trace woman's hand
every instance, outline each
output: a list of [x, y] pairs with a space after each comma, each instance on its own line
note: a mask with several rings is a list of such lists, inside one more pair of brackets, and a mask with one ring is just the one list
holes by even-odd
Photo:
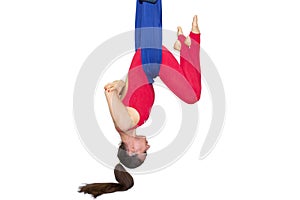
[[125, 85], [125, 82], [121, 80], [117, 80], [111, 83], [108, 83], [104, 88], [106, 92], [110, 92], [115, 91], [118, 93], [116, 94], [120, 94]]

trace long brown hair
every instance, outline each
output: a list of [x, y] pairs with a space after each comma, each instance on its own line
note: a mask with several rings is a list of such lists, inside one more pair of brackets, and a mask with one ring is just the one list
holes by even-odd
[[117, 164], [114, 169], [114, 172], [115, 178], [118, 183], [97, 183], [87, 184], [84, 186], [79, 187], [79, 192], [90, 194], [95, 198], [103, 194], [116, 192], [121, 191], [125, 191], [133, 187], [134, 183], [133, 177], [129, 174], [121, 164]]

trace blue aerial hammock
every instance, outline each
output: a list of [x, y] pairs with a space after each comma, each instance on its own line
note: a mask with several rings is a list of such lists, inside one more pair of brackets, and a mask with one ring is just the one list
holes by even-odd
[[161, 0], [137, 0], [136, 10], [135, 31], [135, 46], [136, 50], [141, 49], [142, 62], [142, 66], [144, 71], [147, 76], [149, 83], [153, 84], [154, 80], [153, 79], [158, 76], [160, 70], [160, 66], [162, 59], [162, 9]]

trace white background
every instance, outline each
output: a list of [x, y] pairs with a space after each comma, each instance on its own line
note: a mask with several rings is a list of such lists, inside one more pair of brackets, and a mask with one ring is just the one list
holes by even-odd
[[[205, 160], [198, 161], [201, 141], [204, 136], [199, 134], [191, 148], [184, 157], [167, 169], [153, 174], [135, 176], [135, 187], [127, 192], [105, 195], [98, 199], [178, 199], [182, 198], [211, 200], [228, 199], [236, 200], [245, 199], [299, 199], [300, 172], [299, 101], [299, 56], [300, 36], [299, 21], [300, 16], [298, 1], [268, 1], [254, 0], [250, 1], [224, 0], [205, 1], [193, 0], [178, 1], [164, 0], [163, 5], [163, 23], [165, 29], [175, 30], [177, 25], [182, 25], [185, 30], [189, 29], [193, 14], [199, 15], [202, 38], [202, 46], [214, 61], [222, 78], [225, 88], [227, 103], [226, 120], [222, 137], [215, 149]], [[112, 171], [99, 163], [90, 156], [80, 142], [73, 119], [72, 100], [75, 81], [82, 64], [89, 54], [101, 43], [115, 35], [134, 28], [135, 0], [97, 1], [56, 0], [48, 1], [11, 1], [0, 2], [0, 131], [1, 135], [0, 144], [1, 165], [0, 176], [0, 199], [93, 199], [89, 196], [77, 193], [77, 187], [83, 183], [114, 180]], [[205, 107], [204, 100], [200, 106]]]

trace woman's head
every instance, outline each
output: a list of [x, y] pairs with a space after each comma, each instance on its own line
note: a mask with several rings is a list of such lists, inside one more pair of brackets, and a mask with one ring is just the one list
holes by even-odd
[[147, 155], [146, 151], [150, 148], [147, 141], [145, 137], [136, 137], [131, 141], [126, 143], [126, 144], [123, 142], [122, 141], [119, 147], [118, 153], [118, 157], [121, 163], [128, 168], [136, 168], [143, 164], [145, 159], [146, 159]]

